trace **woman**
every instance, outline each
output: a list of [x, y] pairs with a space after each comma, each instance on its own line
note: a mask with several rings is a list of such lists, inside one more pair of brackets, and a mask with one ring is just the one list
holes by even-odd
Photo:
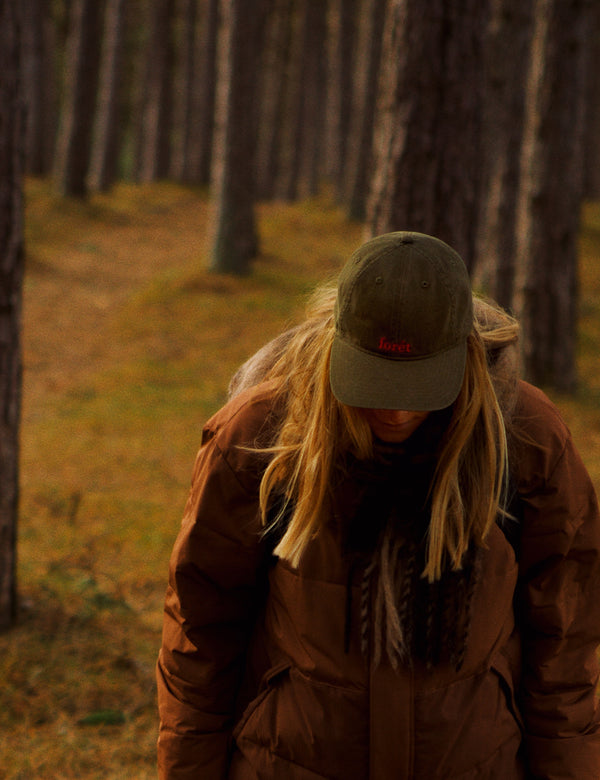
[[473, 296], [461, 257], [440, 240], [417, 233], [390, 233], [363, 244], [342, 269], [335, 292], [325, 291], [306, 322], [268, 347], [234, 379], [232, 400], [206, 424], [182, 527], [173, 552], [158, 673], [160, 714], [159, 763], [162, 778], [342, 780], [575, 778], [600, 778], [600, 732], [595, 693], [600, 637], [600, 521], [593, 487], [560, 417], [545, 395], [516, 377], [517, 325], [507, 315]]

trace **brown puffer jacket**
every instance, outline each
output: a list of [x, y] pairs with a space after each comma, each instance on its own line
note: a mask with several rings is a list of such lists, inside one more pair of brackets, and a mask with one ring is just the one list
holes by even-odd
[[597, 648], [600, 642], [600, 521], [593, 486], [554, 405], [539, 391], [521, 382], [513, 422], [522, 439], [536, 444], [520, 444], [516, 486], [520, 499], [518, 534], [507, 534], [497, 525], [490, 534], [472, 599], [468, 640], [461, 670], [446, 662], [429, 667], [417, 659], [394, 670], [385, 657], [377, 666], [361, 652], [359, 633], [363, 628], [360, 579], [352, 579], [333, 522], [314, 538], [297, 571], [270, 555], [268, 541], [262, 540], [256, 495], [264, 463], [239, 444], [253, 444], [276, 424], [272, 390], [267, 384], [244, 392], [229, 403], [206, 425], [184, 520], [173, 552], [158, 672], [160, 718], [159, 757], [160, 777], [171, 780], [368, 780], [514, 780], [521, 778], [592, 780], [600, 779], [600, 730], [595, 688], [598, 677]]

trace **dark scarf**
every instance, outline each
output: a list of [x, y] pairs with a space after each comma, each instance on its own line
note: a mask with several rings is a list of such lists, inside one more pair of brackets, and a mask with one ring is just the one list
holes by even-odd
[[[463, 662], [469, 630], [470, 604], [476, 580], [477, 559], [476, 550], [469, 550], [459, 571], [446, 570], [439, 581], [431, 584], [421, 577], [425, 564], [426, 536], [430, 520], [430, 490], [442, 439], [450, 418], [450, 409], [430, 415], [407, 442], [400, 444], [375, 443], [374, 458], [364, 462], [348, 455], [341, 474], [335, 501], [335, 517], [341, 531], [344, 551], [348, 561], [348, 590], [345, 643], [347, 649], [351, 638], [352, 583], [359, 580], [361, 592], [361, 649], [364, 654], [373, 654], [377, 663], [385, 650], [393, 666], [399, 663], [412, 664], [417, 658], [429, 666], [447, 662], [459, 669]], [[392, 641], [391, 623], [399, 624], [401, 636], [400, 646]]]

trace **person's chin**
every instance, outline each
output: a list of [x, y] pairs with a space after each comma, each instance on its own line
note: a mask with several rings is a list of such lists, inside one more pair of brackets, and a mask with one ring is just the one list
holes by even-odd
[[389, 443], [401, 443], [407, 440], [416, 430], [420, 426], [408, 425], [386, 425], [379, 423], [375, 424], [372, 424], [372, 430], [375, 436], [382, 441]]

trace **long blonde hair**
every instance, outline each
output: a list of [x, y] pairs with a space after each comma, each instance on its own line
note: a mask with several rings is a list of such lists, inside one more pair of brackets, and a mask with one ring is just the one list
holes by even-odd
[[[324, 287], [313, 299], [306, 321], [292, 332], [286, 345], [277, 345], [281, 355], [264, 378], [275, 379], [285, 402], [285, 414], [277, 437], [270, 451], [271, 457], [260, 486], [260, 506], [264, 523], [276, 524], [287, 514], [289, 521], [274, 553], [294, 566], [299, 564], [303, 552], [324, 521], [333, 470], [339, 457], [348, 451], [364, 460], [373, 454], [373, 438], [369, 427], [358, 410], [339, 403], [332, 394], [329, 381], [329, 361], [334, 332], [333, 311], [336, 291], [334, 287]], [[511, 395], [507, 385], [497, 394], [490, 371], [498, 354], [518, 340], [518, 325], [506, 313], [486, 301], [476, 298], [474, 325], [468, 340], [468, 358], [462, 388], [454, 404], [452, 416], [444, 438], [431, 490], [431, 516], [423, 575], [431, 582], [438, 580], [446, 568], [459, 569], [470, 545], [483, 546], [487, 535], [502, 508], [502, 496], [507, 474], [506, 399]], [[279, 497], [280, 513], [268, 521], [275, 496]], [[504, 410], [498, 399], [504, 400]]]

